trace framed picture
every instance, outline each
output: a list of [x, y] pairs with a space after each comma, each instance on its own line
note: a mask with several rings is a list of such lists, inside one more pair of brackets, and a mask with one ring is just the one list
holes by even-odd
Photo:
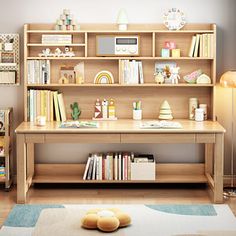
[[75, 74], [74, 67], [72, 66], [61, 66], [60, 69], [60, 79], [64, 78], [64, 79], [68, 81], [68, 83], [75, 83]]
[[13, 52], [2, 52], [1, 55], [1, 63], [15, 63], [15, 53]]

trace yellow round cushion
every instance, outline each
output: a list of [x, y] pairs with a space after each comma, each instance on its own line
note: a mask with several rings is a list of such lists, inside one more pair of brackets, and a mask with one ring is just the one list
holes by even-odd
[[96, 214], [86, 214], [88, 215], [84, 216], [81, 222], [82, 223], [82, 227], [89, 229], [95, 229], [97, 228], [97, 224], [98, 220], [100, 217]]
[[131, 219], [129, 215], [125, 213], [119, 212], [114, 216], [116, 216], [120, 223], [120, 227], [124, 227], [130, 225], [131, 223]]
[[120, 223], [119, 220], [115, 217], [100, 217], [97, 222], [97, 227], [102, 231], [106, 232], [110, 232], [114, 231], [118, 229]]

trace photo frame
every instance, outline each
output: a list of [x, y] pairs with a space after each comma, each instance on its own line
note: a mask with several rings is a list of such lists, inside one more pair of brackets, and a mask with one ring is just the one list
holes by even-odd
[[74, 67], [72, 66], [61, 66], [60, 69], [60, 79], [59, 83], [61, 82], [62, 84], [65, 79], [68, 83], [71, 83], [69, 84], [73, 83], [72, 84], [75, 83], [75, 74]]

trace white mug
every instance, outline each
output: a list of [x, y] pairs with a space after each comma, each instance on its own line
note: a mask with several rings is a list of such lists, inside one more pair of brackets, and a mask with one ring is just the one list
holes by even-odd
[[39, 126], [45, 126], [46, 124], [46, 117], [44, 116], [37, 116], [36, 119], [36, 125]]

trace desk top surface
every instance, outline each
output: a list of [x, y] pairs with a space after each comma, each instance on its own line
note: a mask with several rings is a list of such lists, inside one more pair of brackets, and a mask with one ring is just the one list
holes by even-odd
[[209, 121], [199, 122], [187, 120], [173, 120], [179, 122], [180, 122], [183, 128], [179, 129], [141, 129], [140, 126], [141, 122], [151, 121], [149, 120], [136, 121], [132, 120], [121, 119], [116, 121], [98, 121], [100, 127], [96, 128], [59, 128], [60, 122], [47, 122], [46, 126], [40, 127], [31, 122], [22, 122], [17, 128], [15, 132], [24, 134], [43, 133], [51, 133], [55, 134], [60, 133], [117, 133], [224, 133], [225, 129], [217, 122]]

